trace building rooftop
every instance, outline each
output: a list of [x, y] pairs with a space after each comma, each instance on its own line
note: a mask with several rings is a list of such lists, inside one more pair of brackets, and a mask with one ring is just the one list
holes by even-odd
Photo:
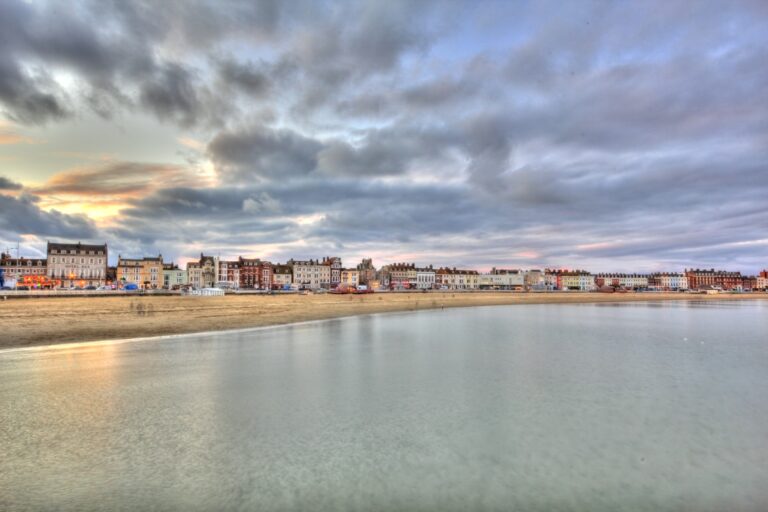
[[79, 242], [75, 244], [70, 243], [48, 242], [47, 245], [47, 253], [51, 254], [53, 250], [57, 252], [74, 250], [78, 252], [83, 251], [104, 251], [106, 254], [107, 248], [107, 244], [100, 245], [90, 244], [83, 244]]

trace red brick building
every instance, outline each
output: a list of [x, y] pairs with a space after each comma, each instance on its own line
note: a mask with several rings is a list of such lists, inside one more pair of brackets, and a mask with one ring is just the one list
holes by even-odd
[[744, 276], [742, 279], [742, 290], [754, 290], [758, 289], [758, 280], [756, 276]]
[[733, 272], [711, 269], [707, 270], [703, 269], [686, 269], [685, 274], [688, 280], [689, 289], [703, 289], [708, 287], [719, 288], [723, 290], [732, 290], [742, 288], [744, 283], [743, 278], [740, 272]]
[[239, 271], [240, 287], [244, 288], [270, 290], [272, 288], [273, 276], [273, 268], [270, 262], [263, 261], [257, 258], [245, 258], [239, 257]]

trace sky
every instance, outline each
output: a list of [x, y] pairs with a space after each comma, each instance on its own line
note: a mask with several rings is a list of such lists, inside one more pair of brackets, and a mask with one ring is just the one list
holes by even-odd
[[754, 274], [768, 264], [768, 1], [527, 2], [523, 1], [235, 1], [231, 0], [57, 1], [0, 0], [0, 248], [19, 246], [22, 256], [44, 256], [46, 240], [109, 243], [111, 259], [160, 254], [182, 264], [203, 252], [225, 258], [258, 257], [277, 262], [339, 254], [347, 267], [368, 256], [378, 265], [401, 261], [475, 268], [584, 268], [595, 271], [678, 271], [691, 267], [731, 269]]

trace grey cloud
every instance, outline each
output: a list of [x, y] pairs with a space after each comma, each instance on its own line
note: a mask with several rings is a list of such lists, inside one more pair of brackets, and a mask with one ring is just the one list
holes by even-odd
[[318, 155], [318, 168], [330, 175], [371, 176], [398, 175], [404, 173], [409, 162], [413, 155], [413, 149], [409, 148], [407, 143], [399, 144], [393, 144], [389, 141], [378, 139], [376, 134], [372, 133], [360, 147], [355, 147], [343, 141], [335, 141], [327, 145]]
[[[430, 3], [350, 2], [332, 10], [310, 2], [208, 2], [83, 2], [76, 8], [66, 9], [54, 3], [28, 4], [12, 0], [0, 6], [0, 42], [0, 62], [6, 62], [5, 87], [0, 89], [0, 98], [13, 118], [26, 123], [39, 123], [62, 118], [84, 106], [106, 119], [123, 109], [143, 108], [161, 119], [188, 126], [202, 122], [222, 125], [240, 110], [237, 98], [223, 98], [211, 91], [215, 85], [210, 76], [199, 76], [181, 61], [192, 55], [218, 55], [221, 42], [240, 41], [264, 43], [270, 47], [275, 57], [261, 69], [249, 63], [226, 59], [217, 66], [223, 80], [250, 94], [263, 95], [275, 81], [301, 89], [305, 106], [325, 104], [334, 87], [345, 87], [373, 75], [384, 73], [396, 67], [404, 53], [425, 50], [436, 32], [432, 15], [440, 12]], [[60, 92], [38, 88], [13, 64], [20, 59], [39, 63], [42, 67], [57, 66], [74, 73], [79, 82], [71, 110], [65, 106]], [[220, 107], [227, 111], [217, 116]]]
[[412, 167], [422, 161], [431, 164], [438, 162], [458, 143], [459, 134], [428, 126], [394, 125], [386, 128], [361, 130], [354, 143], [342, 139], [330, 138], [323, 140], [310, 138], [289, 130], [257, 126], [221, 132], [209, 143], [208, 152], [223, 177], [231, 182], [250, 177], [268, 179], [287, 178], [306, 175], [313, 172], [329, 176], [347, 176], [366, 177], [403, 175]]
[[143, 84], [140, 96], [141, 103], [151, 111], [161, 120], [170, 120], [178, 122], [183, 125], [191, 125], [195, 123], [203, 107], [194, 84], [194, 76], [182, 66], [175, 64], [168, 64], [158, 71], [155, 77]]
[[[132, 207], [122, 212], [127, 219], [170, 219], [181, 224], [187, 221], [202, 222], [212, 231], [237, 232], [243, 242], [258, 234], [260, 228], [269, 225], [292, 226], [291, 240], [298, 236], [319, 240], [325, 237], [337, 240], [344, 232], [350, 239], [370, 241], [374, 240], [407, 239], [414, 235], [412, 226], [418, 225], [420, 233], [450, 233], [464, 231], [474, 224], [481, 224], [483, 215], [463, 193], [460, 188], [416, 185], [409, 186], [365, 183], [358, 180], [334, 180], [325, 178], [299, 181], [273, 183], [256, 187], [233, 187], [204, 190], [184, 188], [164, 189], [151, 196], [133, 202]], [[314, 214], [322, 210], [326, 219], [316, 225], [300, 226], [286, 220], [300, 216]], [[242, 205], [255, 198], [269, 206], [250, 211], [243, 211]], [[134, 220], [127, 220], [125, 226], [134, 226]], [[229, 226], [222, 231], [218, 226]], [[233, 227], [242, 224], [243, 228]]]
[[13, 181], [4, 176], [0, 176], [0, 190], [20, 190], [23, 188], [21, 184]]
[[69, 215], [53, 210], [49, 212], [43, 210], [36, 204], [38, 199], [28, 194], [23, 194], [17, 198], [0, 194], [0, 230], [6, 238], [21, 235], [33, 235], [55, 237], [90, 239], [97, 235], [97, 229], [92, 221], [83, 215]]
[[17, 122], [33, 124], [42, 124], [52, 120], [60, 120], [70, 115], [61, 98], [61, 93], [49, 84], [44, 78], [32, 76], [29, 72], [23, 71], [17, 63], [0, 55], [0, 102], [5, 108], [6, 115]]
[[267, 94], [271, 86], [271, 80], [267, 72], [263, 71], [256, 65], [249, 62], [245, 63], [236, 61], [231, 59], [225, 59], [217, 62], [218, 72], [224, 84], [229, 85], [253, 97], [262, 97]]
[[314, 170], [317, 164], [317, 155], [321, 148], [321, 143], [288, 130], [278, 130], [274, 131], [261, 127], [253, 127], [240, 132], [222, 132], [209, 143], [208, 151], [211, 158], [230, 179], [240, 179], [264, 177], [275, 178], [286, 178], [308, 174]]

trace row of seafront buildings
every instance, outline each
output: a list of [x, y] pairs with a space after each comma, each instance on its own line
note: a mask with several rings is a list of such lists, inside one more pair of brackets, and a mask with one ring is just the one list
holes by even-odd
[[131, 258], [118, 255], [116, 267], [109, 267], [107, 245], [56, 243], [48, 242], [46, 258], [14, 258], [4, 252], [0, 258], [0, 278], [8, 285], [36, 288], [123, 288], [128, 286], [145, 289], [213, 288], [267, 290], [294, 289], [332, 289], [342, 287], [400, 290], [569, 290], [592, 291], [635, 290], [708, 290], [741, 291], [768, 289], [768, 271], [764, 270], [757, 276], [745, 276], [740, 273], [711, 269], [688, 269], [680, 273], [626, 274], [606, 273], [593, 274], [584, 270], [546, 269], [542, 270], [496, 269], [483, 273], [474, 270], [444, 267], [418, 266], [414, 263], [393, 263], [376, 269], [371, 259], [364, 259], [354, 267], [343, 267], [341, 257], [330, 256], [320, 259], [298, 260], [291, 259], [282, 264], [255, 258], [224, 259], [204, 254], [182, 268], [172, 262], [166, 262], [161, 255]]

